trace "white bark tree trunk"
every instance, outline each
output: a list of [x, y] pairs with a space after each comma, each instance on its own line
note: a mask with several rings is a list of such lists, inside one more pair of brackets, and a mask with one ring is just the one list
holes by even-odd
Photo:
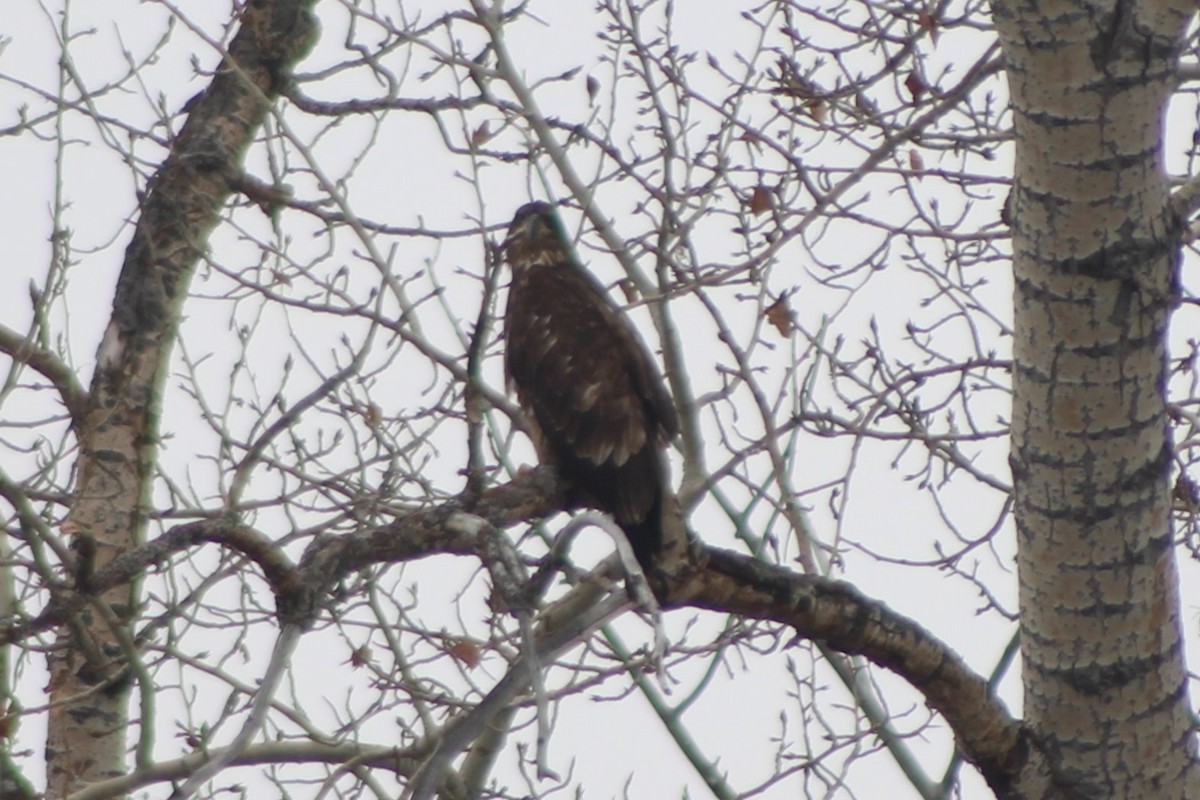
[[1163, 110], [1174, 84], [1179, 45], [1193, 11], [1187, 3], [996, 3], [993, 11], [1003, 40], [1015, 118], [1016, 172], [1011, 203], [1016, 281], [1014, 406], [1012, 463], [1016, 490], [1026, 725], [1057, 765], [1053, 796], [1186, 798], [1200, 796], [1187, 696], [1171, 519], [1171, 446], [1166, 409], [1166, 331], [1174, 298], [1179, 240], [1162, 161]]
[[[147, 189], [135, 235], [127, 250], [109, 323], [97, 356], [97, 365], [86, 407], [74, 413], [73, 424], [80, 442], [74, 500], [62, 531], [73, 537], [74, 583], [87, 594], [91, 575], [143, 540], [156, 455], [161, 394], [176, 330], [196, 263], [240, 172], [241, 159], [269, 110], [269, 103], [287, 78], [286, 68], [308, 49], [315, 31], [307, 10], [312, 0], [253, 0], [242, 10], [240, 31], [229, 46], [229, 62], [195, 101], [170, 156]], [[49, 797], [64, 797], [83, 785], [126, 773], [128, 695], [135, 681], [149, 681], [128, 623], [137, 616], [137, 583], [96, 593], [95, 600], [59, 630], [50, 660], [50, 714], [46, 753]]]

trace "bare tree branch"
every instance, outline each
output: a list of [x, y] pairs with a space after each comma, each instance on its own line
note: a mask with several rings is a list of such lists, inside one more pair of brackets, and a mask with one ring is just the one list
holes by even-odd
[[40, 347], [36, 342], [8, 327], [0, 324], [0, 351], [8, 354], [18, 363], [28, 364], [54, 385], [75, 425], [89, 402], [87, 392], [79, 382], [75, 372], [55, 354]]

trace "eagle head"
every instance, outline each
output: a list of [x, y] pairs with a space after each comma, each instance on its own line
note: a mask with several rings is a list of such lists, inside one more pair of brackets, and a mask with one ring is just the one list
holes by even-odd
[[567, 259], [568, 247], [562, 223], [552, 205], [538, 200], [524, 205], [517, 210], [509, 227], [508, 234], [503, 244], [506, 257], [511, 267], [516, 270], [540, 264], [564, 263]]

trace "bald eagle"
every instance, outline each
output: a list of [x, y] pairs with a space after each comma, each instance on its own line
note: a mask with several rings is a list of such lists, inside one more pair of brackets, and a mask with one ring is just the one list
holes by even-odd
[[568, 484], [570, 502], [609, 512], [624, 532], [640, 564], [648, 570], [663, 544], [664, 501], [668, 484], [664, 447], [679, 430], [674, 406], [652, 356], [626, 316], [611, 301], [600, 284], [575, 258], [554, 207], [540, 201], [521, 206], [512, 220], [503, 248], [512, 273], [505, 318], [505, 377], [524, 413], [541, 463], [553, 465]]

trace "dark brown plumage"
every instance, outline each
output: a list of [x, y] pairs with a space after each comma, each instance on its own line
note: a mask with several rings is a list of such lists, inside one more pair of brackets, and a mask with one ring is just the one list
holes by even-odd
[[504, 247], [512, 272], [506, 315], [506, 377], [527, 417], [541, 462], [553, 464], [572, 489], [572, 500], [613, 514], [644, 568], [662, 547], [662, 520], [667, 478], [663, 448], [679, 427], [674, 407], [653, 358], [629, 321], [609, 299], [598, 281], [575, 260], [554, 207], [535, 201], [516, 211]]

